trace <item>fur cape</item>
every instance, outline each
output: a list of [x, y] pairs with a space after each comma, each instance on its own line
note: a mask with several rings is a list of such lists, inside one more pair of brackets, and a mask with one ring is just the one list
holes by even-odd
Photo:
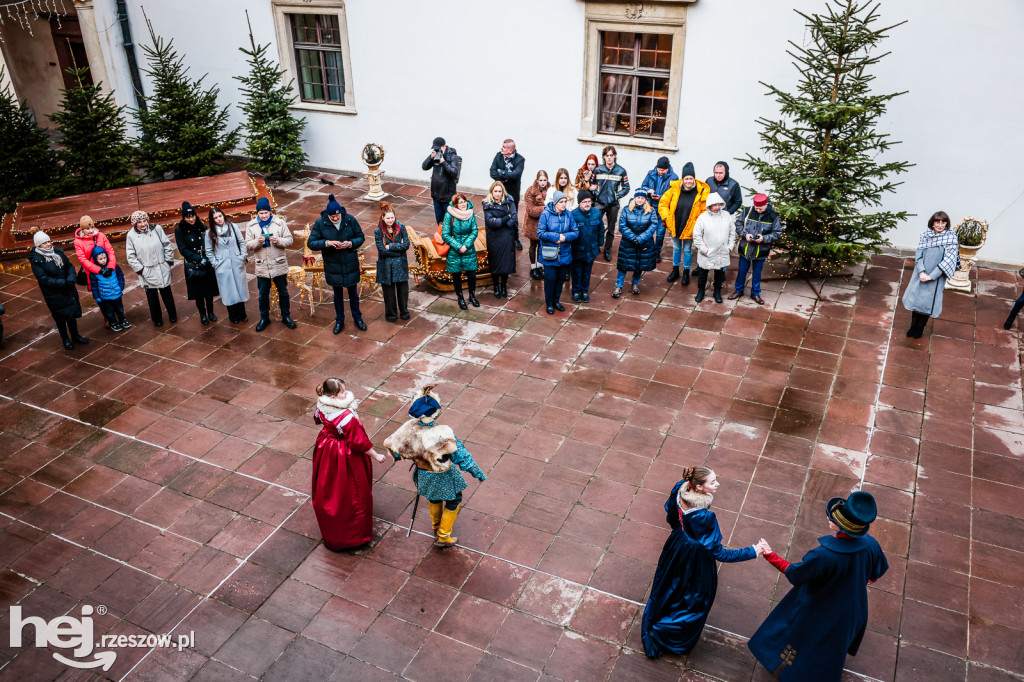
[[347, 409], [352, 413], [353, 417], [358, 418], [354, 408], [358, 404], [351, 391], [346, 391], [336, 396], [319, 396], [316, 405], [316, 409], [320, 411], [322, 415], [329, 418]]
[[419, 469], [441, 474], [451, 468], [452, 463], [450, 455], [458, 450], [454, 431], [448, 426], [435, 423], [424, 424], [418, 419], [414, 418], [407, 421], [383, 442], [384, 447], [402, 458], [414, 461]]
[[713, 501], [713, 495], [708, 493], [700, 493], [690, 489], [690, 483], [686, 482], [679, 490], [677, 497], [677, 503], [680, 509], [685, 511], [687, 507], [694, 509], [709, 509]]

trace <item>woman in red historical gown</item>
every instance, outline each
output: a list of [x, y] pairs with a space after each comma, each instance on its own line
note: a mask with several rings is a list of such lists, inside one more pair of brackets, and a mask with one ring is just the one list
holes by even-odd
[[373, 456], [378, 462], [385, 462], [387, 457], [376, 452], [354, 410], [355, 401], [351, 392], [345, 390], [344, 381], [330, 377], [317, 387], [318, 400], [314, 414], [315, 421], [323, 427], [317, 438], [313, 458], [312, 487], [312, 503], [325, 546], [333, 552], [366, 544], [372, 539], [372, 470], [369, 456]]

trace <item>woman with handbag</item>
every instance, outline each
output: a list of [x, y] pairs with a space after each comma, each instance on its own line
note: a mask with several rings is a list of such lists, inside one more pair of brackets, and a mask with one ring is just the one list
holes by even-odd
[[245, 265], [247, 261], [247, 251], [243, 237], [237, 225], [228, 221], [221, 208], [211, 207], [208, 216], [209, 227], [204, 238], [204, 248], [213, 269], [222, 303], [227, 307], [229, 320], [235, 324], [248, 321], [244, 303], [250, 298], [246, 280]]
[[464, 194], [460, 193], [454, 196], [447, 209], [442, 226], [442, 235], [445, 242], [450, 248], [446, 262], [446, 270], [451, 274], [460, 309], [467, 310], [467, 305], [463, 295], [462, 281], [464, 276], [468, 284], [469, 302], [475, 307], [479, 307], [481, 303], [475, 298], [476, 284], [476, 273], [478, 266], [475, 242], [479, 232], [476, 218], [472, 210], [473, 205]]
[[540, 257], [544, 270], [546, 307], [549, 315], [554, 314], [555, 310], [565, 311], [559, 300], [566, 275], [572, 262], [572, 243], [580, 235], [571, 212], [567, 210], [567, 196], [559, 191], [554, 191], [552, 199], [540, 217], [537, 232], [540, 243]]
[[148, 213], [141, 210], [132, 213], [130, 220], [132, 227], [126, 235], [126, 259], [129, 265], [138, 276], [140, 286], [145, 290], [152, 321], [157, 328], [164, 324], [160, 307], [161, 298], [167, 310], [169, 321], [174, 324], [177, 320], [177, 312], [171, 289], [171, 268], [174, 263], [174, 249], [160, 225], [150, 225]]
[[908, 286], [902, 300], [904, 307], [911, 311], [912, 321], [906, 337], [918, 339], [922, 337], [924, 328], [930, 317], [937, 317], [941, 314], [944, 286], [947, 278], [951, 278], [959, 267], [959, 243], [957, 234], [951, 230], [949, 216], [943, 210], [933, 214], [928, 221], [928, 228], [921, 234], [915, 256], [915, 267]]
[[213, 311], [213, 297], [219, 294], [216, 275], [206, 254], [205, 245], [205, 235], [206, 227], [188, 201], [183, 201], [181, 211], [182, 217], [175, 229], [175, 242], [184, 260], [185, 280], [188, 300], [194, 300], [200, 316], [200, 320], [203, 325], [208, 325], [211, 320], [216, 322], [217, 318]]

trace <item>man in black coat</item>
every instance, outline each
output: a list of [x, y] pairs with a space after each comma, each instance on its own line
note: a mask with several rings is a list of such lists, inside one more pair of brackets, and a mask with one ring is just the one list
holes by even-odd
[[332, 287], [336, 317], [333, 333], [340, 334], [344, 327], [344, 296], [347, 289], [350, 310], [356, 327], [364, 332], [367, 328], [362, 319], [359, 305], [358, 286], [360, 275], [358, 250], [365, 240], [363, 233], [356, 219], [347, 213], [331, 193], [327, 206], [311, 229], [307, 242], [308, 249], [322, 252], [325, 280]]
[[[490, 177], [494, 180], [503, 182], [507, 195], [514, 201], [517, 212], [520, 205], [521, 191], [521, 182], [525, 165], [525, 158], [517, 152], [514, 140], [506, 139], [503, 143], [501, 149], [494, 157], [490, 170]], [[523, 248], [519, 238], [519, 229], [517, 223], [514, 239], [515, 248], [519, 251]]]
[[431, 197], [433, 201], [436, 223], [442, 223], [447, 207], [455, 193], [461, 172], [462, 158], [458, 156], [454, 149], [447, 146], [443, 137], [436, 137], [433, 142], [430, 154], [424, 161], [421, 169], [425, 171], [432, 169], [431, 184]]

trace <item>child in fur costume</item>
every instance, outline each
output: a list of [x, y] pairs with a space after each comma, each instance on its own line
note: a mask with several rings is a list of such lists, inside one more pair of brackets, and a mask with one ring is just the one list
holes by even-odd
[[468, 485], [458, 469], [468, 472], [482, 482], [486, 477], [463, 444], [455, 436], [451, 427], [437, 424], [436, 420], [442, 409], [433, 386], [427, 386], [420, 391], [409, 412], [411, 418], [383, 442], [384, 446], [390, 450], [395, 459], [411, 459], [416, 465], [413, 475], [418, 493], [429, 501], [430, 514], [435, 535], [435, 546], [446, 547], [457, 544], [457, 537], [452, 535], [453, 525], [461, 507], [462, 492]]
[[323, 427], [317, 438], [313, 459], [312, 484], [312, 503], [325, 546], [333, 551], [364, 545], [372, 540], [372, 469], [368, 454], [380, 462], [387, 461], [385, 455], [376, 452], [354, 410], [355, 398], [340, 379], [330, 378], [317, 387], [318, 398], [314, 415], [315, 422]]

